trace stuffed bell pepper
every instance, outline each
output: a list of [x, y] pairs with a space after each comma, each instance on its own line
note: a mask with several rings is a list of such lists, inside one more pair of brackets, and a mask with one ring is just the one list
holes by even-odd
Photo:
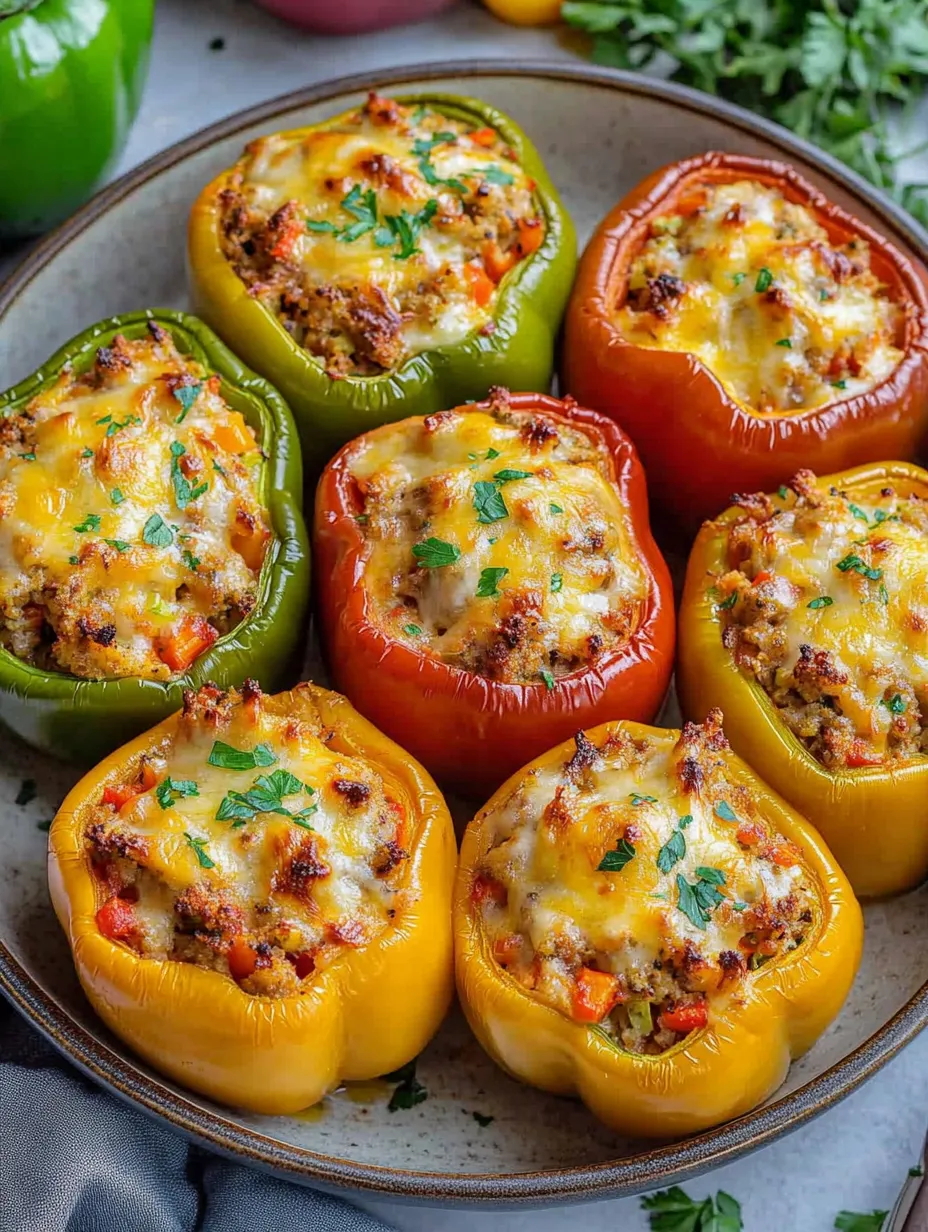
[[822, 478], [804, 470], [774, 494], [745, 496], [699, 533], [690, 559], [680, 614], [680, 653], [676, 681], [685, 716], [701, 719], [712, 706], [724, 706], [728, 734], [736, 751], [820, 830], [859, 895], [885, 895], [913, 887], [928, 874], [928, 472], [909, 464], [883, 463]]
[[235, 685], [254, 672], [279, 685], [301, 643], [309, 589], [309, 554], [302, 514], [302, 478], [298, 442], [289, 410], [271, 385], [247, 371], [198, 320], [165, 310], [109, 318], [70, 342], [29, 379], [0, 397], [0, 719], [30, 743], [56, 755], [91, 762], [179, 707], [185, 690], [209, 681]]
[[862, 913], [842, 872], [810, 825], [765, 786], [729, 749], [717, 710], [702, 725], [688, 724], [682, 732], [613, 722], [582, 733], [531, 763], [502, 786], [466, 829], [456, 885], [454, 917], [458, 993], [471, 1027], [488, 1053], [515, 1078], [559, 1095], [578, 1095], [596, 1116], [623, 1136], [668, 1138], [704, 1130], [753, 1109], [777, 1089], [791, 1061], [809, 1048], [837, 1014], [854, 980], [863, 938]]
[[318, 597], [322, 642], [334, 681], [369, 718], [420, 759], [441, 780], [471, 795], [485, 795], [521, 764], [583, 725], [622, 715], [650, 721], [662, 704], [672, 668], [674, 633], [673, 599], [667, 568], [650, 535], [644, 475], [630, 441], [611, 421], [564, 400], [497, 389], [488, 401], [378, 428], [346, 446], [326, 468], [317, 491], [314, 537], [321, 579]]
[[344, 698], [308, 683], [271, 698], [247, 680], [239, 693], [207, 685], [185, 695], [183, 710], [112, 755], [75, 786], [55, 819], [50, 832], [49, 875], [52, 903], [68, 937], [81, 984], [100, 1017], [145, 1060], [173, 1080], [221, 1102], [268, 1115], [292, 1113], [319, 1100], [345, 1080], [371, 1079], [409, 1062], [429, 1040], [446, 1011], [453, 985], [450, 910], [456, 851], [450, 818], [442, 797], [421, 767], [356, 713]]
[[788, 165], [742, 156], [712, 153], [671, 164], [642, 183], [605, 218], [584, 254], [566, 319], [564, 386], [584, 403], [612, 416], [630, 433], [645, 463], [655, 500], [675, 519], [693, 527], [725, 506], [732, 492], [771, 488], [804, 466], [827, 472], [885, 458], [912, 458], [928, 433], [928, 276], [883, 237], [824, 197]]
[[321, 465], [346, 441], [369, 428], [413, 414], [429, 414], [486, 393], [495, 384], [546, 391], [551, 379], [554, 340], [576, 265], [574, 230], [535, 151], [516, 124], [484, 102], [436, 94], [394, 100], [372, 95], [360, 108], [312, 127], [263, 137], [251, 143], [238, 163], [204, 188], [192, 211], [189, 229], [189, 271], [194, 298], [203, 316], [239, 355], [275, 384], [290, 402], [300, 430], [307, 465]]

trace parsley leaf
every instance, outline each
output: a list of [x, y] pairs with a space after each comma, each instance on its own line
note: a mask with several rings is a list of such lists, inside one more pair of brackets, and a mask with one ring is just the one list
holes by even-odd
[[220, 768], [237, 771], [272, 766], [277, 758], [266, 743], [260, 743], [252, 750], [239, 750], [228, 744], [217, 740], [213, 745], [208, 760], [209, 764]]
[[457, 546], [431, 536], [426, 540], [414, 545], [412, 551], [418, 565], [425, 568], [432, 568], [445, 567], [453, 564], [460, 558], [461, 552]]
[[174, 397], [180, 404], [182, 409], [180, 414], [174, 422], [181, 424], [199, 395], [203, 387], [203, 382], [199, 381], [175, 387], [172, 391]]
[[549, 509], [552, 514], [556, 515], [563, 514], [564, 510], [561, 506], [553, 502], [549, 504]]
[[884, 698], [880, 699], [880, 704], [889, 710], [892, 714], [897, 715], [905, 713], [907, 706], [905, 699], [898, 693], [888, 700]]
[[790, 338], [786, 337], [787, 338], [782, 338], [776, 341], [775, 346], [788, 349], [792, 349], [792, 342]]
[[476, 598], [494, 598], [499, 596], [498, 584], [509, 572], [508, 567], [488, 567], [481, 571], [476, 592]]
[[606, 852], [597, 867], [597, 871], [608, 872], [620, 872], [635, 856], [636, 850], [632, 843], [623, 837], [617, 844], [615, 849]]
[[392, 1113], [401, 1110], [408, 1110], [428, 1099], [428, 1093], [424, 1085], [419, 1082], [416, 1076], [416, 1061], [413, 1060], [398, 1070], [384, 1076], [385, 1080], [398, 1082], [388, 1104], [388, 1111]]
[[737, 816], [727, 801], [722, 800], [717, 802], [714, 807], [714, 812], [717, 817], [728, 822], [733, 822], [737, 821]]
[[180, 467], [180, 460], [185, 454], [185, 446], [181, 443], [175, 440], [170, 446], [171, 458], [171, 466], [170, 471], [177, 507], [182, 511], [192, 502], [208, 490], [208, 484], [202, 483], [196, 486], [192, 486]]
[[489, 524], [507, 517], [509, 512], [501, 493], [495, 482], [479, 481], [474, 485], [473, 505], [477, 513], [477, 521], [483, 524]]
[[643, 795], [635, 792], [631, 792], [629, 797], [633, 807], [639, 807], [645, 804], [656, 803], [658, 798], [648, 795]]
[[761, 267], [756, 279], [754, 288], [756, 292], [762, 293], [768, 290], [773, 281], [773, 273], [766, 267]]
[[379, 229], [375, 237], [375, 242], [378, 246], [386, 247], [398, 242], [401, 250], [393, 255], [393, 260], [405, 260], [419, 251], [417, 244], [418, 236], [422, 229], [430, 223], [438, 209], [438, 201], [434, 198], [429, 200], [421, 210], [411, 214], [404, 210], [398, 215], [387, 215], [384, 219], [384, 227]]
[[851, 553], [838, 562], [836, 566], [838, 570], [845, 573], [853, 571], [872, 581], [879, 581], [883, 575], [881, 569], [868, 566], [858, 555]]
[[540, 674], [547, 690], [552, 691], [556, 686], [556, 682], [552, 673], [547, 669], [541, 669]]
[[861, 1213], [843, 1210], [835, 1217], [834, 1228], [840, 1232], [880, 1232], [888, 1214], [887, 1210], [874, 1210], [868, 1213]]
[[182, 558], [184, 563], [191, 571], [196, 572], [201, 562], [199, 558], [194, 555], [189, 549], [185, 549], [182, 553]]
[[170, 808], [177, 800], [181, 798], [199, 795], [198, 786], [194, 780], [175, 780], [168, 776], [157, 787], [155, 793], [158, 802], [163, 810]]
[[422, 628], [419, 626], [411, 623], [404, 626], [403, 630], [408, 636], [415, 637], [421, 636], [423, 632]]
[[355, 185], [341, 202], [341, 207], [353, 216], [357, 221], [341, 230], [338, 235], [339, 242], [350, 243], [372, 230], [377, 224], [377, 198], [373, 188], [362, 191], [359, 185]]
[[80, 534], [98, 530], [101, 523], [100, 515], [92, 514], [86, 514], [82, 522], [72, 528]]
[[833, 605], [833, 599], [828, 596], [820, 596], [813, 599], [807, 603], [807, 608], [814, 610], [825, 608]]
[[683, 831], [693, 820], [692, 815], [688, 815], [678, 818], [678, 823], [670, 839], [660, 848], [656, 862], [660, 873], [667, 873], [686, 855], [686, 843]]
[[284, 816], [306, 829], [314, 829], [304, 820], [317, 810], [318, 805], [312, 804], [296, 813], [283, 805], [284, 798], [304, 791], [311, 795], [315, 794], [315, 789], [304, 783], [287, 770], [279, 769], [270, 774], [258, 776], [249, 790], [245, 792], [230, 791], [223, 799], [217, 812], [217, 820], [232, 820], [234, 828], [252, 820], [259, 814], [270, 813]]
[[142, 534], [143, 541], [150, 546], [161, 548], [170, 546], [173, 542], [173, 533], [164, 521], [160, 514], [154, 514], [146, 521]]
[[521, 470], [507, 468], [495, 473], [493, 477], [496, 484], [503, 484], [508, 482], [531, 478], [533, 473]]
[[82, 450], [80, 457], [85, 458], [94, 457], [94, 450], [88, 447], [87, 447]]
[[557, 593], [561, 591], [563, 586], [563, 576], [559, 573], [551, 574], [550, 587], [551, 593]]
[[494, 185], [507, 186], [514, 183], [514, 176], [506, 171], [502, 168], [496, 165], [475, 169], [474, 172], [468, 174], [478, 175], [486, 182]]
[[692, 1199], [683, 1189], [675, 1186], [668, 1190], [658, 1192], [641, 1199], [642, 1209], [650, 1212], [649, 1223], [652, 1232], [743, 1232], [740, 1203], [723, 1191], [719, 1191], [714, 1198], [708, 1197], [700, 1201]]
[[111, 491], [110, 496], [111, 502], [115, 505], [119, 505], [125, 500], [125, 496], [119, 488], [115, 488]]
[[215, 863], [204, 850], [208, 840], [204, 838], [195, 837], [187, 832], [184, 832], [184, 836], [188, 844], [195, 853], [198, 863], [203, 869], [211, 869], [215, 867]]
[[709, 921], [711, 910], [724, 900], [724, 896], [717, 887], [725, 883], [725, 876], [720, 870], [704, 868], [696, 869], [698, 880], [694, 883], [689, 883], [682, 874], [677, 874], [676, 880], [678, 891], [678, 909], [687, 916], [695, 927], [704, 931]]

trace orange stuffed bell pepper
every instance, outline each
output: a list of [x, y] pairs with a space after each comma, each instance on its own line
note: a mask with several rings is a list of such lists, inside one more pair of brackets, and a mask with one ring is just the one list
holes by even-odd
[[603, 220], [583, 256], [566, 318], [563, 384], [582, 402], [615, 418], [633, 438], [645, 465], [655, 502], [692, 527], [725, 505], [731, 492], [771, 488], [804, 465], [826, 472], [885, 458], [913, 458], [928, 428], [928, 274], [879, 234], [830, 201], [786, 164], [738, 155], [711, 153], [669, 165], [643, 181]]
[[184, 709], [112, 755], [76, 785], [63, 804], [50, 831], [49, 876], [53, 905], [70, 942], [81, 985], [102, 1020], [149, 1063], [179, 1083], [222, 1102], [266, 1114], [288, 1114], [314, 1103], [345, 1080], [370, 1079], [410, 1061], [430, 1039], [446, 1011], [452, 989], [450, 905], [456, 853], [450, 818], [442, 797], [421, 767], [356, 713], [344, 698], [308, 683], [270, 698], [250, 681], [237, 694], [206, 685], [186, 697]]
[[821, 831], [859, 896], [886, 895], [913, 887], [928, 874], [928, 563], [928, 473], [909, 463], [881, 463], [821, 478], [803, 471], [774, 495], [747, 496], [701, 530], [691, 554], [680, 612], [680, 651], [676, 680], [684, 715], [698, 720], [713, 706], [724, 706], [731, 745]]
[[317, 490], [315, 528], [322, 641], [335, 683], [368, 717], [422, 761], [438, 778], [472, 795], [489, 792], [519, 765], [582, 725], [616, 716], [653, 719], [666, 692], [672, 665], [674, 630], [672, 594], [667, 568], [649, 533], [644, 475], [631, 442], [612, 422], [567, 400], [495, 389], [491, 400], [375, 429], [346, 446], [327, 466]]
[[815, 831], [730, 752], [715, 710], [703, 726], [688, 724], [682, 733], [622, 722], [598, 726], [538, 758], [507, 781], [466, 828], [455, 890], [454, 920], [458, 993], [470, 1025], [487, 1052], [513, 1077], [558, 1095], [578, 1095], [594, 1114], [621, 1135], [670, 1138], [703, 1130], [751, 1110], [778, 1088], [792, 1060], [810, 1047], [840, 1010], [858, 968], [863, 932], [861, 912], [846, 879]]

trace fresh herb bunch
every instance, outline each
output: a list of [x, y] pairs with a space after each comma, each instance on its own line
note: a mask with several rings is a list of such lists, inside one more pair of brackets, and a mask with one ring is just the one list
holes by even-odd
[[625, 69], [655, 72], [760, 113], [819, 145], [894, 197], [924, 225], [928, 227], [928, 183], [902, 184], [898, 165], [928, 145], [897, 153], [891, 151], [887, 120], [892, 109], [917, 102], [928, 79], [928, 0], [820, 0], [808, 4], [787, 0], [622, 0], [618, 3], [568, 0], [562, 5], [563, 20], [593, 36], [592, 53], [596, 62]]

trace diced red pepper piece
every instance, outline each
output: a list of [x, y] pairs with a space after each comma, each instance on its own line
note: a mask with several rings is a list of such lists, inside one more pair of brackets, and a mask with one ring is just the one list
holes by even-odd
[[114, 940], [123, 940], [134, 933], [137, 929], [137, 921], [132, 905], [117, 895], [112, 895], [96, 913], [96, 923], [102, 935]]
[[613, 975], [590, 968], [581, 967], [574, 986], [572, 1005], [572, 1016], [577, 1021], [589, 1023], [599, 1023], [609, 1012], [618, 1001], [618, 979]]
[[683, 1034], [687, 1034], [706, 1026], [708, 1019], [707, 1004], [703, 1001], [673, 1006], [669, 1009], [662, 1012], [659, 1017], [659, 1025], [664, 1029]]

